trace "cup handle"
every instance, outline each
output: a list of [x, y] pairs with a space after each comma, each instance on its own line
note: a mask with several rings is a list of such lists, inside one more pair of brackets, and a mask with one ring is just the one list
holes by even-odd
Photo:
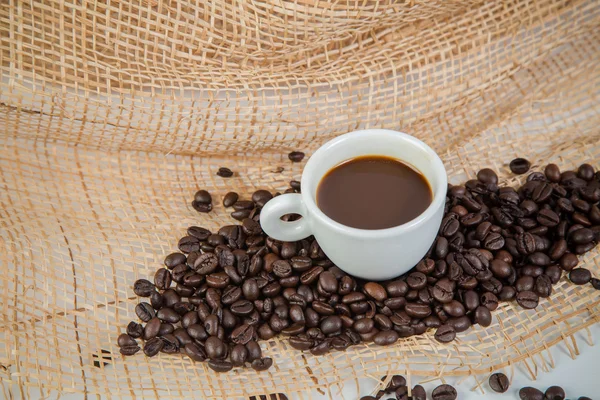
[[[277, 240], [286, 241], [297, 241], [306, 238], [312, 234], [309, 227], [307, 210], [300, 194], [283, 194], [272, 199], [265, 204], [260, 213], [260, 221], [262, 228], [266, 234]], [[286, 222], [280, 219], [283, 215], [292, 213], [299, 214], [303, 217], [298, 221]]]

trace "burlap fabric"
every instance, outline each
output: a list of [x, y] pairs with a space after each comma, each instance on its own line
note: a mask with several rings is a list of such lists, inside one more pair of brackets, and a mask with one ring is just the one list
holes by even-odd
[[[233, 221], [220, 205], [209, 215], [199, 215], [188, 205], [197, 188], [207, 188], [217, 200], [230, 189], [248, 195], [257, 188], [284, 189], [290, 179], [300, 177], [303, 164], [291, 164], [286, 156], [291, 149], [311, 152], [328, 139], [351, 130], [376, 126], [406, 131], [426, 141], [442, 156], [453, 183], [464, 181], [485, 165], [496, 169], [504, 183], [513, 184], [524, 178], [510, 175], [506, 163], [516, 156], [528, 157], [536, 168], [550, 161], [569, 169], [586, 160], [600, 168], [600, 4], [596, 1], [517, 0], [499, 1], [414, 0], [396, 3], [392, 1], [144, 0], [115, 1], [10, 0], [0, 3], [0, 265], [0, 398], [54, 398], [63, 393], [109, 397], [234, 399], [276, 391], [308, 398], [315, 392], [339, 399], [339, 387], [392, 371], [406, 373], [413, 384], [416, 372], [432, 378], [453, 375], [470, 376], [474, 385], [490, 371], [517, 366], [533, 376], [554, 364], [548, 348], [563, 340], [575, 357], [579, 348], [572, 334], [600, 321], [600, 294], [589, 286], [577, 287], [563, 280], [550, 299], [542, 301], [537, 311], [523, 311], [510, 304], [501, 305], [490, 328], [475, 327], [451, 345], [440, 345], [428, 335], [402, 340], [389, 349], [364, 345], [318, 358], [292, 349], [282, 340], [263, 342], [264, 353], [275, 359], [275, 367], [264, 373], [237, 369], [221, 376], [183, 357], [162, 355], [151, 360], [141, 354], [125, 359], [119, 355], [115, 337], [135, 315], [134, 279], [151, 276], [190, 224], [214, 228]], [[600, 254], [597, 250], [585, 256], [584, 265], [600, 276]], [[225, 180], [214, 174], [221, 165], [235, 170], [235, 177]]]

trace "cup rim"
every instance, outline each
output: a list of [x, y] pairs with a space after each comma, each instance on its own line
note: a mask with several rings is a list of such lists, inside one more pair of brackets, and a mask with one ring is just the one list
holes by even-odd
[[308, 187], [309, 172], [316, 167], [312, 166], [334, 146], [342, 141], [355, 139], [377, 133], [400, 137], [408, 143], [428, 153], [432, 158], [433, 170], [439, 179], [435, 188], [432, 187], [434, 198], [425, 211], [415, 218], [401, 225], [382, 229], [361, 229], [344, 225], [332, 219], [319, 209], [313, 196], [307, 191], [302, 191], [302, 198], [311, 216], [318, 218], [335, 230], [354, 236], [368, 238], [378, 238], [387, 237], [409, 232], [424, 224], [435, 216], [437, 210], [444, 205], [447, 188], [447, 173], [442, 161], [434, 150], [422, 141], [403, 132], [385, 129], [368, 129], [354, 131], [341, 135], [327, 142], [314, 152], [306, 164], [301, 179], [301, 187]]

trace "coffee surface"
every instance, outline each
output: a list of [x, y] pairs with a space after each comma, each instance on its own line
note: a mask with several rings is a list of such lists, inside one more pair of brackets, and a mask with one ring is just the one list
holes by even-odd
[[425, 177], [419, 172], [410, 166], [390, 157], [380, 156], [363, 156], [346, 161], [331, 169], [322, 179], [317, 190], [317, 205], [325, 214], [337, 222], [350, 227], [362, 229], [384, 229], [401, 225], [414, 219], [426, 210], [431, 203], [433, 197], [431, 188]]

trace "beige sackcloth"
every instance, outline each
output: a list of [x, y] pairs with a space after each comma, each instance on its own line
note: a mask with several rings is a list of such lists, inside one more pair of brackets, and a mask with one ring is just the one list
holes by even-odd
[[[204, 364], [174, 355], [121, 357], [115, 338], [135, 316], [132, 283], [138, 278], [151, 278], [166, 254], [174, 251], [187, 226], [198, 225], [213, 229], [234, 222], [220, 204], [223, 194], [234, 189], [246, 198], [257, 188], [284, 190], [291, 179], [299, 178], [305, 162], [293, 164], [286, 157], [291, 149], [310, 153], [336, 135], [363, 128], [386, 128], [404, 131], [424, 140], [441, 155], [453, 184], [472, 178], [478, 168], [489, 166], [497, 171], [503, 184], [516, 185], [526, 177], [512, 175], [506, 164], [516, 156], [529, 158], [535, 171], [550, 161], [567, 170], [587, 161], [600, 168], [600, 3], [596, 0], [407, 0], [403, 1], [237, 0], [2, 0], [0, 10], [0, 399], [55, 398], [62, 394], [81, 394], [81, 398], [236, 399], [276, 391], [309, 399], [311, 391], [337, 400], [342, 385], [357, 385], [360, 377], [378, 379], [386, 373], [403, 373], [414, 385], [416, 374], [430, 378], [462, 375], [476, 386], [495, 370], [510, 372], [517, 366], [533, 376], [554, 365], [549, 348], [563, 341], [574, 358], [579, 352], [574, 334], [580, 330], [591, 344], [590, 326], [600, 322], [600, 291], [562, 281], [536, 311], [525, 311], [512, 304], [502, 304], [489, 328], [475, 327], [447, 346], [433, 341], [431, 333], [402, 340], [388, 348], [364, 345], [318, 357], [292, 349], [284, 340], [263, 341], [263, 354], [274, 358], [274, 367], [263, 374], [245, 368], [217, 375]], [[207, 188], [218, 204], [209, 215], [200, 215], [189, 206], [194, 191]], [[597, 249], [585, 255], [581, 263], [600, 277], [600, 253]], [[220, 166], [235, 170], [234, 178], [224, 179], [214, 174]]]

